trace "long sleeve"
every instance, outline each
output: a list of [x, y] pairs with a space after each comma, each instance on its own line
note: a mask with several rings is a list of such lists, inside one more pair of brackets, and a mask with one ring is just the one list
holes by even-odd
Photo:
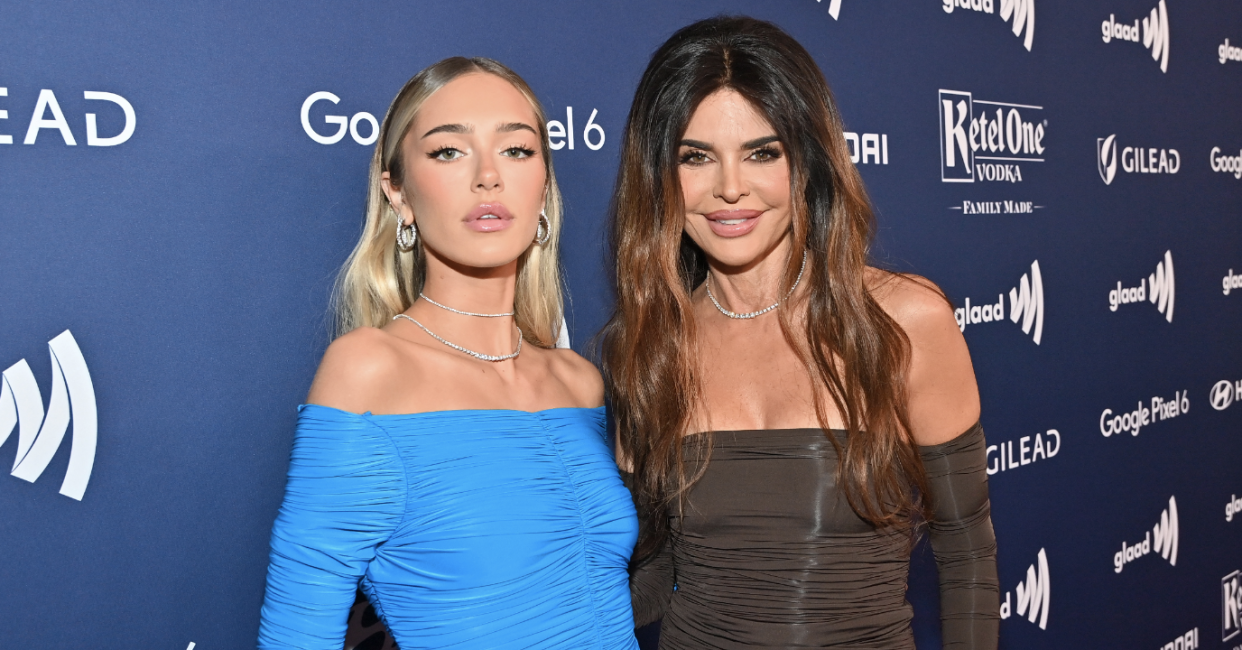
[[[635, 627], [639, 628], [661, 620], [664, 616], [673, 591], [674, 583], [674, 574], [670, 548], [671, 535], [666, 538], [658, 554], [645, 560], [640, 564], [631, 563], [630, 572], [630, 591]], [[635, 506], [639, 516], [640, 527], [640, 540], [647, 531], [641, 529], [649, 520], [650, 514], [644, 506], [635, 500]], [[624, 483], [633, 497], [633, 475], [622, 470], [621, 475]]]
[[630, 578], [630, 591], [634, 615], [635, 627], [642, 627], [660, 620], [664, 617], [673, 592], [674, 582], [674, 575], [670, 549], [671, 535], [658, 554], [633, 569]]
[[999, 587], [996, 565], [996, 542], [990, 516], [986, 468], [986, 444], [982, 428], [977, 424], [957, 438], [944, 444], [920, 448], [929, 484], [934, 516], [929, 525], [931, 542], [939, 572], [943, 647], [947, 650], [994, 650], [998, 643], [999, 617]]
[[380, 544], [394, 532], [405, 510], [406, 486], [404, 471], [396, 449], [386, 432], [367, 417], [317, 406], [303, 406], [293, 442], [285, 497], [273, 528], [270, 561], [258, 643], [259, 649], [341, 650], [349, 613], [358, 583]]

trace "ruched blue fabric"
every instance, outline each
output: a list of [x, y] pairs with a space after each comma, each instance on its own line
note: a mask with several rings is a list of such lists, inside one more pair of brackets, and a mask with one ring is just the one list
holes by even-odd
[[402, 415], [356, 414], [316, 405], [301, 406], [285, 497], [273, 529], [269, 570], [258, 645], [261, 649], [342, 650], [347, 615], [359, 582], [402, 650], [426, 648], [511, 648], [636, 649], [626, 567], [638, 534], [634, 508], [606, 442], [603, 409], [562, 408], [535, 412], [504, 410], [461, 410]]

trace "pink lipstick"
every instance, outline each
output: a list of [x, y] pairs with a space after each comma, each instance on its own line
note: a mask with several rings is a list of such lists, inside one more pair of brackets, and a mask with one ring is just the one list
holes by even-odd
[[486, 203], [478, 206], [469, 212], [463, 220], [467, 227], [478, 232], [494, 232], [506, 229], [512, 225], [514, 217], [502, 203]]
[[764, 211], [751, 209], [738, 209], [734, 210], [718, 210], [704, 215], [711, 229], [716, 236], [731, 238], [746, 235], [754, 229]]

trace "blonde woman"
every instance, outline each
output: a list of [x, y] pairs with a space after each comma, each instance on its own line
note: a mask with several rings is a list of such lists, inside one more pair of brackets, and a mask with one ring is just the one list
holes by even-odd
[[544, 114], [528, 85], [504, 65], [488, 59], [455, 57], [440, 62], [415, 75], [398, 94], [383, 121], [371, 166], [368, 206], [363, 235], [342, 272], [336, 297], [341, 334], [327, 350], [299, 418], [284, 502], [275, 523], [259, 647], [340, 650], [355, 589], [360, 583], [401, 648], [635, 648], [626, 567], [638, 532], [634, 510], [605, 442], [601, 379], [594, 367], [571, 351], [553, 348], [563, 322], [557, 256], [561, 204], [549, 156]]

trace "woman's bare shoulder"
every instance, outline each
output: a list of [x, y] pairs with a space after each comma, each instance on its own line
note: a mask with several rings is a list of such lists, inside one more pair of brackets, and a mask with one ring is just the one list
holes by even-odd
[[603, 404], [604, 385], [599, 370], [589, 361], [572, 350], [566, 349], [544, 350], [548, 354], [550, 371], [566, 388], [577, 406], [592, 408]]
[[948, 441], [965, 431], [978, 420], [980, 409], [978, 391], [969, 350], [954, 317], [952, 305], [939, 287], [929, 280], [917, 275], [896, 273], [868, 268], [868, 287], [872, 295], [889, 316], [902, 328], [910, 342], [910, 366], [907, 375], [907, 393], [909, 397], [909, 413], [915, 441], [922, 445], [933, 445]]
[[[373, 410], [378, 400], [395, 384], [398, 374], [407, 372], [409, 365], [397, 348], [398, 340], [392, 335], [378, 328], [362, 327], [343, 335], [330, 344], [324, 355], [307, 398], [307, 402], [358, 413]], [[402, 379], [408, 385], [409, 377]]]
[[941, 289], [929, 279], [913, 274], [893, 272], [867, 266], [865, 278], [869, 292], [885, 311], [891, 317], [912, 337], [929, 328], [939, 330], [947, 323], [953, 324], [956, 329], [952, 306]]

